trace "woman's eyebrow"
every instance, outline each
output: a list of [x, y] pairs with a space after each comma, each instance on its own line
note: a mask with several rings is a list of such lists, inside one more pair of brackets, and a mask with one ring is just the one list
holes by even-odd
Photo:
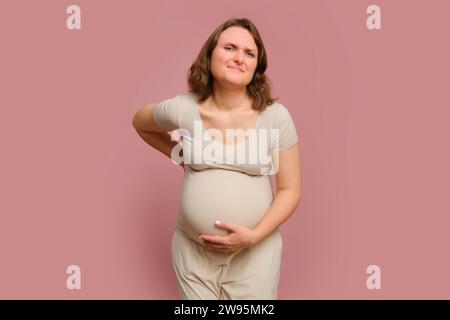
[[[230, 42], [226, 42], [225, 45], [231, 45], [235, 47], [239, 47], [235, 44]], [[252, 51], [256, 51], [256, 49], [252, 49], [250, 48], [244, 47], [244, 49]]]

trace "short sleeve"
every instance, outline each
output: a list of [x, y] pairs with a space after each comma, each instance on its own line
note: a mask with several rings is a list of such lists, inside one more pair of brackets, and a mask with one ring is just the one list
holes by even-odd
[[298, 142], [298, 138], [297, 131], [295, 124], [287, 108], [283, 104], [278, 104], [278, 108], [276, 113], [275, 128], [279, 129], [278, 144], [278, 148], [275, 149], [283, 150], [288, 148], [292, 146]]
[[179, 120], [180, 96], [181, 95], [176, 96], [165, 100], [156, 105], [154, 109], [153, 114], [155, 120], [162, 129], [169, 131], [180, 128]]

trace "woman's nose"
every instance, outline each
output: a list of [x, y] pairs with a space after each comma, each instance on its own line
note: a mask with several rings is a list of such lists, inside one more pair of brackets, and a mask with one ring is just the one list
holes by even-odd
[[241, 62], [243, 59], [243, 53], [242, 53], [238, 51], [235, 51], [238, 53], [236, 53], [234, 58], [236, 59], [234, 60]]

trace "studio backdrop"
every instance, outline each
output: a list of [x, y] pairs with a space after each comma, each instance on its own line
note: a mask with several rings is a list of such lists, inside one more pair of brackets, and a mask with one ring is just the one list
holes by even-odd
[[278, 299], [337, 299], [450, 298], [449, 214], [448, 187], [450, 179], [449, 123], [450, 52], [448, 18], [450, 2], [443, 0], [248, 1], [163, 0], [159, 1], [41, 1], [5, 0], [0, 3], [0, 133], [1, 144], [0, 189], [0, 299], [178, 299], [177, 286], [170, 255], [170, 244], [177, 217], [184, 171], [139, 138], [132, 124], [132, 116], [141, 106], [166, 100], [187, 91], [187, 71], [215, 26], [230, 18], [249, 18], [258, 26], [268, 54], [268, 70], [273, 93], [290, 112], [297, 128], [302, 162], [302, 202], [282, 227], [283, 252]]

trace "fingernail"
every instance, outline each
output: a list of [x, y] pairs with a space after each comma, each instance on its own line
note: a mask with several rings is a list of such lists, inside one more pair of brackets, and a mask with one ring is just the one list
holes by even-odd
[[219, 225], [220, 223], [219, 219], [218, 221], [217, 219], [215, 222], [216, 225]]

